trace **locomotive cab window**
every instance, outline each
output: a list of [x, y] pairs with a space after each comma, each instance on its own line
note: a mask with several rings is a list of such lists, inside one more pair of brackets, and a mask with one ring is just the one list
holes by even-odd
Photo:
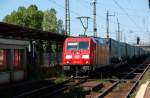
[[89, 43], [87, 42], [79, 42], [79, 50], [87, 50], [89, 46]]
[[68, 42], [67, 46], [67, 50], [87, 50], [89, 46], [89, 43], [87, 42]]
[[76, 42], [68, 42], [67, 46], [67, 50], [77, 50], [78, 46], [78, 43]]

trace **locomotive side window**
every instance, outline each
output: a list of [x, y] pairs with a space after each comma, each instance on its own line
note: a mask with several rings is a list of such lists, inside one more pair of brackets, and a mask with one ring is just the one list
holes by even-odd
[[5, 68], [6, 64], [6, 51], [2, 49], [0, 49], [0, 70], [3, 70]]
[[87, 42], [79, 42], [79, 50], [87, 50], [89, 46], [89, 43]]
[[76, 42], [68, 42], [67, 46], [67, 50], [77, 50], [78, 46], [78, 43]]

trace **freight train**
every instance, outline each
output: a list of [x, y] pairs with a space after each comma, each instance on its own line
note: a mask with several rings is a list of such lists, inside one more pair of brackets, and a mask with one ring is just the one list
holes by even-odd
[[121, 63], [126, 62], [127, 59], [132, 59], [133, 57], [137, 57], [137, 58], [146, 54], [146, 51], [145, 51], [141, 48], [140, 47], [127, 44], [128, 43], [119, 42], [110, 38], [106, 38], [90, 37], [72, 37], [66, 39], [64, 43], [62, 58], [63, 69], [66, 71], [72, 71], [70, 72], [77, 71], [87, 72], [93, 70], [94, 70], [97, 68], [99, 68], [104, 67], [109, 65], [110, 66], [116, 67], [119, 65], [121, 65]]

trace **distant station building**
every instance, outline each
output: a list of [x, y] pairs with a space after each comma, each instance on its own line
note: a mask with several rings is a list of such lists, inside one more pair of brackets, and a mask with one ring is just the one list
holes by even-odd
[[51, 61], [53, 60], [57, 60], [56, 63], [59, 64], [60, 60], [59, 62], [58, 56], [60, 57], [62, 56], [57, 54], [59, 53], [56, 51], [56, 53], [55, 58], [51, 56], [51, 46], [49, 46], [49, 56], [44, 56], [44, 52], [43, 51], [39, 52], [37, 49], [37, 45], [34, 43], [39, 42], [41, 42], [41, 46], [43, 44], [42, 41], [47, 41], [51, 44], [55, 43], [56, 47], [56, 50], [58, 50], [60, 45], [62, 46], [63, 44], [63, 42], [67, 36], [61, 34], [39, 30], [14, 25], [0, 22], [0, 84], [5, 83], [10, 83], [12, 82], [24, 80], [27, 76], [27, 71], [29, 66], [33, 66], [36, 67], [37, 65], [41, 67], [45, 65], [45, 66], [49, 66], [51, 63], [55, 63]]
[[15, 81], [22, 80], [24, 79], [26, 75], [25, 74], [27, 62], [27, 55], [26, 57], [27, 52], [26, 50], [29, 44], [29, 42], [27, 41], [7, 39], [0, 38], [0, 73], [1, 71], [0, 76], [0, 83], [7, 83], [11, 81]]

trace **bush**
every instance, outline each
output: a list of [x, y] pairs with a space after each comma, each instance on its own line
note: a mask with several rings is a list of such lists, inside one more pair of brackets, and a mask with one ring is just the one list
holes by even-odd
[[56, 83], [56, 84], [64, 82], [66, 80], [66, 76], [63, 74], [62, 73], [59, 77], [58, 76], [54, 82]]

